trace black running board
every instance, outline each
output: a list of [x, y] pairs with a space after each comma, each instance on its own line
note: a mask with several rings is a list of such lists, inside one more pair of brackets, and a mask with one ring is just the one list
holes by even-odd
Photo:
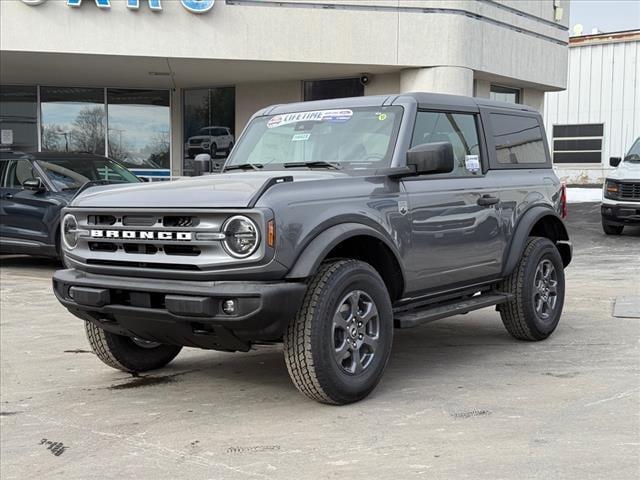
[[471, 311], [504, 303], [510, 301], [514, 295], [504, 293], [494, 292], [488, 292], [483, 294], [471, 297], [468, 297], [463, 300], [457, 300], [398, 313], [394, 314], [394, 326], [397, 328], [410, 328], [425, 323], [455, 315], [467, 313]]

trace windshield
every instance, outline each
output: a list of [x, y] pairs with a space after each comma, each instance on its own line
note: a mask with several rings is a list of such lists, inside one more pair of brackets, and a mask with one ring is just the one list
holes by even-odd
[[626, 163], [627, 162], [640, 162], [640, 138], [638, 138], [634, 143], [627, 154], [625, 158]]
[[107, 158], [71, 158], [65, 159], [57, 159], [37, 160], [38, 165], [43, 169], [47, 176], [58, 190], [69, 190], [78, 189], [87, 182], [92, 181], [103, 181], [107, 183], [128, 183], [139, 182], [139, 179], [132, 173], [117, 163]]
[[259, 117], [252, 121], [236, 146], [225, 167], [243, 164], [252, 164], [258, 167], [282, 168], [291, 163], [329, 162], [337, 164], [342, 168], [377, 168], [390, 165], [402, 113], [402, 107], [366, 107], [343, 109], [310, 111]]

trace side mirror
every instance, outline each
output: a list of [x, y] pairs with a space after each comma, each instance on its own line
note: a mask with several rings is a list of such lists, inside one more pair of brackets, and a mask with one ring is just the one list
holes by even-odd
[[202, 153], [195, 156], [194, 161], [194, 170], [196, 175], [200, 175], [211, 172], [211, 164], [212, 158], [210, 154], [206, 153]]
[[610, 157], [609, 162], [611, 167], [617, 167], [621, 162], [621, 157]]
[[452, 144], [449, 142], [436, 142], [417, 145], [407, 151], [407, 166], [413, 169], [417, 175], [424, 174], [447, 173], [452, 171], [454, 167], [454, 157]]
[[25, 180], [22, 185], [25, 190], [35, 191], [36, 192], [40, 192], [45, 190], [45, 188], [40, 178], [30, 178], [26, 180]]

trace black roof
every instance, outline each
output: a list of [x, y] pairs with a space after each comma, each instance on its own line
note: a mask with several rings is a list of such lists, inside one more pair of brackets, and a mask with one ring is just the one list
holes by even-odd
[[483, 98], [446, 94], [422, 92], [410, 92], [401, 94], [366, 96], [345, 98], [294, 103], [281, 105], [274, 105], [263, 109], [256, 115], [270, 115], [324, 109], [335, 109], [355, 107], [368, 107], [406, 104], [411, 103], [417, 104], [421, 108], [437, 108], [469, 110], [476, 110], [480, 107], [500, 108], [537, 113], [535, 109], [526, 105], [495, 101]]

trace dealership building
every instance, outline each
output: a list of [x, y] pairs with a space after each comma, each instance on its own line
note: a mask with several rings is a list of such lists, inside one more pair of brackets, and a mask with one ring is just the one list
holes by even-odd
[[[162, 176], [190, 174], [193, 154], [187, 146], [203, 133], [210, 136], [212, 142], [228, 133], [237, 137], [254, 111], [269, 104], [339, 97], [419, 91], [472, 95], [522, 103], [542, 110], [546, 93], [566, 88], [567, 70], [569, 1], [563, 0], [343, 0], [1, 0], [0, 5], [0, 118], [3, 147], [26, 151], [89, 151], [118, 158], [141, 175]], [[224, 158], [226, 145], [216, 146], [217, 158]]]

